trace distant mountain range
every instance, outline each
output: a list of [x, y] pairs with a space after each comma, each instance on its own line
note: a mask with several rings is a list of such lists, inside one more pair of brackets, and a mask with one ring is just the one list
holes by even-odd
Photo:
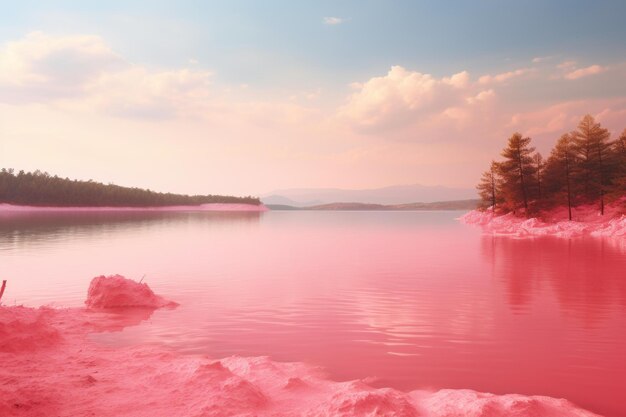
[[353, 203], [376, 205], [403, 205], [417, 203], [429, 203], [465, 200], [472, 200], [478, 198], [475, 189], [454, 188], [439, 186], [427, 186], [414, 184], [371, 189], [337, 189], [329, 188], [293, 189], [277, 190], [262, 197], [262, 202], [267, 205], [280, 205], [311, 208], [317, 206], [340, 203]]
[[403, 210], [408, 211], [431, 210], [471, 210], [476, 209], [480, 201], [479, 199], [469, 199], [465, 200], [457, 200], [436, 202], [424, 203], [414, 203], [390, 205], [359, 203], [333, 203], [320, 205], [316, 205], [304, 207], [298, 207], [290, 205], [278, 204], [265, 204], [270, 210], [323, 210], [336, 211], [345, 210], [354, 211], [358, 210], [369, 211], [367, 210], [377, 211], [381, 210], [398, 211]]

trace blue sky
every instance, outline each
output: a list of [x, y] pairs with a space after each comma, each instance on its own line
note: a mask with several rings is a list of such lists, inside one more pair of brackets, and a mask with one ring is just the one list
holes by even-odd
[[[477, 72], [502, 71], [539, 56], [557, 56], [574, 58], [580, 61], [613, 63], [626, 56], [626, 25], [622, 22], [626, 12], [626, 1], [409, 1], [362, 0], [358, 1], [232, 1], [33, 1], [6, 2], [0, 17], [0, 39], [18, 38], [33, 28], [55, 34], [88, 33], [102, 35], [127, 59], [150, 65], [176, 68], [194, 58], [200, 66], [211, 68], [222, 81], [276, 87], [307, 84], [340, 85], [384, 71], [393, 63], [439, 75], [448, 74], [462, 68]], [[322, 18], [328, 16], [344, 18], [345, 22], [338, 25], [323, 25]]]

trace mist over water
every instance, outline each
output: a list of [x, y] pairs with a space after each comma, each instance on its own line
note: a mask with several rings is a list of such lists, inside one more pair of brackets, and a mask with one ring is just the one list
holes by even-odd
[[175, 310], [159, 310], [138, 327], [92, 336], [100, 342], [117, 345], [149, 342], [168, 345], [183, 352], [202, 353], [218, 358], [235, 354], [247, 356], [266, 355], [277, 361], [304, 361], [322, 366], [333, 379], [371, 378], [373, 385], [401, 388], [464, 388], [497, 393], [536, 394], [567, 398], [583, 407], [610, 416], [626, 415], [626, 400], [621, 393], [626, 366], [622, 353], [626, 351], [626, 254], [612, 241], [592, 238], [566, 239], [544, 238], [524, 239], [484, 236], [479, 229], [462, 225], [455, 220], [462, 212], [299, 212], [251, 213], [29, 213], [0, 215], [0, 278], [10, 281], [3, 299], [5, 304], [81, 306], [91, 277], [116, 273], [147, 282], [156, 292], [182, 304]]

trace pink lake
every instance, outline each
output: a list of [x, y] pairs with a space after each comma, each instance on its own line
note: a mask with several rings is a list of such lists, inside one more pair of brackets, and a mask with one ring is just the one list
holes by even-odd
[[589, 410], [609, 416], [626, 416], [626, 398], [623, 394], [626, 368], [626, 254], [619, 242], [591, 237], [571, 239], [540, 238], [520, 240], [482, 235], [480, 230], [455, 221], [462, 212], [232, 212], [26, 213], [0, 214], [0, 278], [10, 281], [3, 299], [5, 304], [80, 306], [92, 276], [117, 273], [146, 282], [158, 293], [182, 304], [175, 310], [158, 310], [148, 321], [120, 332], [93, 335], [98, 342], [116, 345], [147, 343], [164, 344], [183, 352], [204, 353], [217, 358], [233, 355], [268, 356], [275, 361], [302, 361], [322, 366], [331, 378], [341, 380], [370, 377], [373, 385], [395, 387], [405, 390], [423, 388], [468, 388], [479, 391], [564, 397]]

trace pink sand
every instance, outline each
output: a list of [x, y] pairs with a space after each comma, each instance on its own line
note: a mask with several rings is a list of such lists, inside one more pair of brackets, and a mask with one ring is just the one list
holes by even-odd
[[[118, 331], [149, 318], [155, 307], [164, 303], [165, 299], [154, 294], [147, 286], [117, 276], [94, 278], [85, 304], [100, 306], [97, 310], [89, 308], [70, 309], [30, 308], [19, 306], [0, 308], [0, 416], [54, 416], [205, 417], [250, 416], [371, 417], [376, 416], [399, 417], [427, 416], [440, 417], [555, 417], [559, 416], [592, 417], [596, 414], [578, 408], [566, 400], [540, 396], [496, 395], [466, 390], [415, 391], [404, 392], [388, 388], [374, 389], [362, 381], [335, 382], [327, 379], [319, 369], [300, 363], [276, 363], [265, 357], [232, 357], [216, 360], [203, 356], [184, 355], [154, 346], [138, 346], [130, 348], [114, 348], [97, 345], [88, 335], [95, 332]], [[107, 310], [108, 306], [119, 307], [121, 303], [135, 306], [129, 310]]]
[[62, 207], [40, 206], [26, 206], [6, 204], [0, 204], [0, 213], [5, 212], [89, 212], [112, 211], [141, 211], [211, 211], [268, 211], [267, 207], [262, 204], [258, 205], [248, 204], [235, 204], [214, 203], [191, 206], [173, 206], [151, 207]]

